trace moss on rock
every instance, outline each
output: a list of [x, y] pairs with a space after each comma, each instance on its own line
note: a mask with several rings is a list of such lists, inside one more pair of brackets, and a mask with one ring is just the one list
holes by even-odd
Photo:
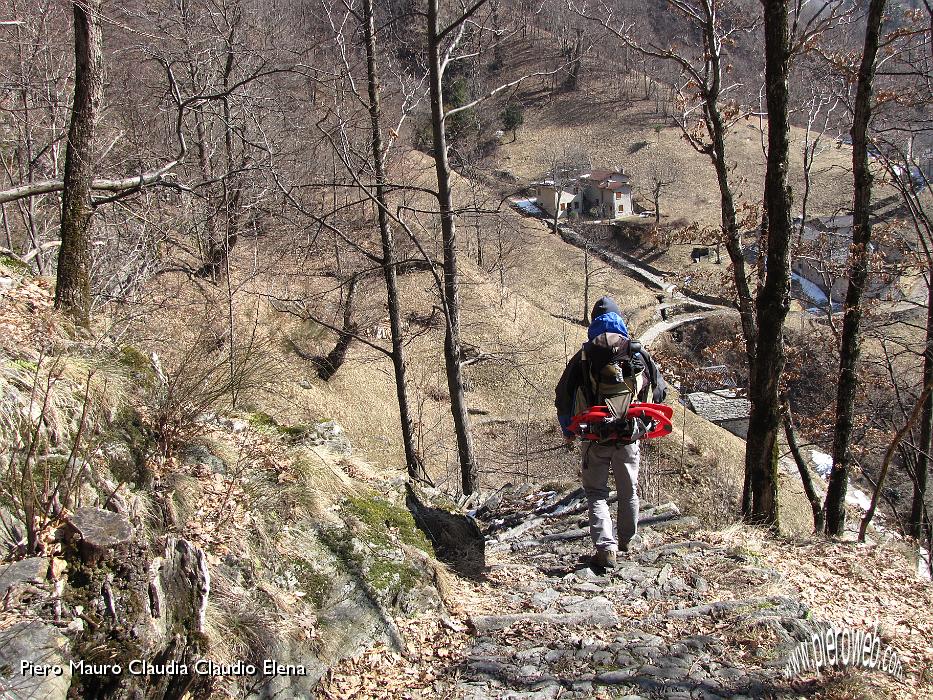
[[427, 553], [432, 553], [431, 545], [421, 530], [417, 527], [411, 514], [407, 509], [395, 505], [384, 499], [377, 497], [361, 497], [349, 497], [347, 504], [347, 508], [351, 514], [368, 526], [375, 543], [386, 545], [390, 544], [390, 533], [395, 532], [400, 540], [406, 544], [417, 548]]
[[286, 425], [279, 423], [276, 419], [266, 412], [258, 411], [249, 414], [247, 419], [251, 426], [256, 429], [261, 431], [282, 437], [289, 441], [297, 442], [309, 434], [310, 430], [308, 426], [302, 425]]

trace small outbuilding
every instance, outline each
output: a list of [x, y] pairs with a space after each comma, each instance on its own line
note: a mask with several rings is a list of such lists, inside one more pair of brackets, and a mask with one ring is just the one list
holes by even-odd
[[687, 400], [688, 408], [701, 417], [724, 428], [735, 435], [743, 439], [747, 439], [750, 413], [750, 401], [733, 390], [727, 389], [723, 389], [710, 392], [696, 392], [688, 394]]

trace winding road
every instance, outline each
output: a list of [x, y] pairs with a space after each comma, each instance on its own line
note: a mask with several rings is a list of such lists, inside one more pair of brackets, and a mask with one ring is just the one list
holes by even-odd
[[[644, 347], [649, 347], [664, 333], [687, 324], [698, 322], [714, 316], [738, 312], [731, 306], [710, 303], [678, 288], [659, 275], [635, 261], [619, 255], [591, 241], [565, 224], [557, 224], [558, 233], [564, 241], [579, 248], [587, 248], [590, 253], [623, 274], [641, 283], [650, 289], [665, 293], [668, 299], [659, 301], [656, 309], [661, 319], [639, 333], [639, 338]], [[518, 212], [530, 218], [542, 219], [535, 211], [541, 211], [528, 200], [511, 199], [510, 203]], [[544, 221], [549, 228], [553, 227], [550, 222]]]

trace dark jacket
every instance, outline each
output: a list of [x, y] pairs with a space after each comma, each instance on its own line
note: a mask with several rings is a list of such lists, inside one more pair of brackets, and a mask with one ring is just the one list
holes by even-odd
[[[555, 405], [561, 427], [565, 436], [572, 436], [568, 429], [574, 413], [575, 396], [578, 388], [586, 381], [581, 360], [582, 348], [569, 361], [556, 387]], [[590, 341], [605, 333], [616, 333], [629, 337], [628, 329], [618, 312], [618, 308], [610, 298], [604, 297], [599, 300], [594, 308], [594, 316], [587, 333]], [[638, 401], [647, 401], [650, 389], [653, 403], [662, 403], [666, 397], [666, 384], [657, 367], [647, 350], [642, 348], [638, 353], [645, 365], [644, 373], [647, 380], [638, 397]], [[604, 312], [597, 315], [598, 310]]]

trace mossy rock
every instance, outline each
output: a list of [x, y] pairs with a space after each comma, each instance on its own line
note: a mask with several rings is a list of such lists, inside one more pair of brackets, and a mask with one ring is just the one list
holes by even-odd
[[291, 442], [298, 442], [310, 433], [310, 427], [303, 425], [285, 425], [280, 423], [273, 417], [267, 413], [262, 411], [249, 413], [247, 419], [251, 426], [257, 430], [282, 437]]
[[431, 575], [418, 558], [407, 553], [404, 545], [426, 552], [431, 552], [430, 544], [415, 524], [409, 511], [376, 496], [348, 498], [341, 509], [355, 525], [348, 529], [337, 527], [321, 528], [318, 533], [319, 539], [335, 557], [337, 570], [348, 575], [384, 605], [392, 606], [406, 611], [417, 607], [411, 603], [419, 597], [417, 591], [432, 581]]
[[389, 531], [393, 528], [397, 533], [399, 540], [410, 546], [415, 547], [427, 553], [433, 553], [430, 543], [423, 533], [417, 526], [410, 512], [405, 508], [395, 505], [384, 499], [377, 497], [361, 497], [349, 497], [346, 507], [349, 512], [369, 527], [374, 541], [385, 545], [390, 544]]
[[129, 345], [120, 348], [118, 360], [121, 365], [129, 370], [133, 378], [145, 388], [151, 389], [158, 385], [159, 381], [156, 373], [149, 358], [141, 350]]
[[260, 430], [266, 430], [277, 431], [278, 427], [278, 422], [269, 414], [261, 411], [257, 411], [248, 414], [247, 419], [250, 425], [254, 428]]
[[384, 559], [373, 562], [368, 571], [368, 579], [373, 588], [389, 600], [396, 600], [401, 593], [412, 590], [419, 585], [423, 577], [420, 571], [409, 565]]
[[108, 467], [117, 480], [135, 484], [140, 487], [150, 485], [154, 475], [148, 465], [148, 458], [154, 450], [156, 442], [155, 436], [142, 417], [136, 410], [130, 407], [123, 407], [101, 438], [101, 444], [108, 458]]
[[12, 359], [12, 364], [34, 375], [38, 370], [38, 365], [36, 362], [22, 358]]
[[312, 563], [300, 557], [292, 562], [292, 569], [301, 588], [317, 610], [322, 609], [329, 600], [333, 586], [333, 576], [319, 571]]
[[19, 274], [32, 276], [32, 270], [30, 266], [22, 261], [5, 254], [0, 254], [0, 266], [12, 272]]

